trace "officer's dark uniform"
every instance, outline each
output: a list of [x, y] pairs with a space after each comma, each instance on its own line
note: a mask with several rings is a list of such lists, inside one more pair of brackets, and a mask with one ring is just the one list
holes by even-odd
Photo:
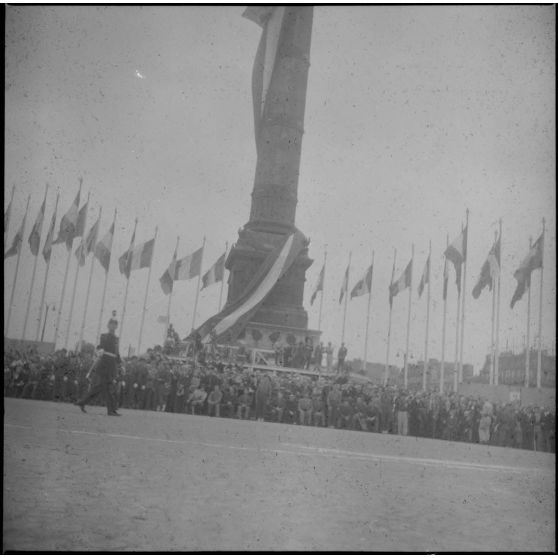
[[118, 337], [110, 332], [101, 335], [100, 342], [96, 349], [101, 349], [105, 352], [100, 358], [95, 367], [94, 374], [94, 381], [87, 395], [81, 400], [75, 403], [84, 410], [84, 406], [91, 400], [100, 393], [103, 393], [106, 401], [108, 414], [115, 414], [116, 407], [111, 387], [113, 381], [117, 375], [117, 366], [121, 360], [119, 355], [118, 342]]

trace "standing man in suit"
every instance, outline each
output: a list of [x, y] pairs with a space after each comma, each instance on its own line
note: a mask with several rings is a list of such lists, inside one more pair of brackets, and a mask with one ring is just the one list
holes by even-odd
[[341, 346], [338, 351], [338, 355], [337, 372], [338, 374], [344, 372], [345, 365], [345, 361], [347, 354], [347, 349], [344, 343], [341, 343]]
[[100, 393], [103, 393], [107, 406], [107, 412], [108, 416], [122, 416], [116, 410], [112, 389], [112, 384], [116, 377], [117, 373], [117, 366], [121, 361], [119, 353], [119, 340], [115, 333], [119, 322], [114, 318], [115, 314], [114, 310], [112, 316], [108, 323], [108, 332], [101, 335], [100, 341], [97, 349], [100, 355], [88, 375], [93, 371], [94, 379], [90, 389], [86, 396], [76, 403], [85, 414], [85, 405], [96, 396]]

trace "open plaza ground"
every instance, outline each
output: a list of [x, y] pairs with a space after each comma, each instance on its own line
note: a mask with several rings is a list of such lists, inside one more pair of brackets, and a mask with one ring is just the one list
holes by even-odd
[[102, 407], [88, 407], [88, 415], [70, 404], [4, 398], [4, 551], [289, 551], [437, 552], [447, 551], [544, 552], [555, 551], [555, 455], [515, 449], [351, 431], [123, 409], [121, 417], [108, 417]]

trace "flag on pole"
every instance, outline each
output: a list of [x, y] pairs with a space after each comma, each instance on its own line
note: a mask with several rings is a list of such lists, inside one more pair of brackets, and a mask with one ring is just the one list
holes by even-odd
[[97, 240], [99, 225], [99, 217], [88, 233], [85, 239], [82, 235], [82, 240], [80, 244], [76, 250], [75, 255], [78, 260], [78, 264], [81, 266], [85, 265], [85, 261], [87, 256], [90, 252], [94, 251]]
[[34, 224], [32, 230], [28, 239], [31, 252], [35, 257], [38, 253], [39, 249], [41, 232], [44, 219], [46, 196], [42, 204]]
[[424, 290], [426, 284], [429, 283], [430, 279], [430, 255], [429, 255], [425, 264], [425, 265], [418, 287], [418, 294], [419, 298], [421, 297]]
[[517, 286], [511, 301], [511, 309], [517, 301], [521, 299], [526, 289], [530, 284], [530, 280], [531, 272], [536, 269], [542, 267], [543, 263], [543, 236], [542, 234], [531, 247], [527, 256], [521, 261], [519, 268], [515, 271], [514, 276], [517, 281]]
[[177, 261], [176, 262], [174, 273], [174, 280], [188, 280], [201, 274], [201, 265], [203, 253], [203, 247], [202, 247], [191, 254]]
[[394, 297], [400, 292], [404, 290], [409, 287], [411, 283], [412, 267], [412, 258], [398, 280], [390, 285], [389, 289], [390, 305], [391, 306]]
[[488, 255], [481, 269], [479, 278], [473, 289], [472, 294], [475, 299], [478, 299], [483, 290], [487, 285], [491, 291], [492, 289], [494, 280], [498, 277], [500, 270], [500, 237], [494, 243], [490, 250]]
[[168, 322], [168, 317], [165, 315], [159, 315], [157, 319], [157, 323], [163, 324], [167, 324]]
[[311, 296], [310, 302], [311, 306], [315, 300], [317, 293], [323, 291], [324, 284], [325, 268], [325, 262], [321, 270], [314, 290]]
[[129, 278], [131, 271], [143, 268], [151, 267], [155, 238], [127, 250], [119, 259], [119, 266], [120, 272]]
[[126, 275], [127, 278], [129, 278], [130, 270], [129, 265], [130, 255], [134, 245], [135, 241], [135, 237], [137, 225], [137, 218], [136, 220], [133, 233], [131, 239], [130, 244], [130, 248], [120, 257], [118, 261], [119, 267], [120, 272]]
[[461, 288], [461, 270], [463, 262], [466, 260], [467, 250], [467, 227], [465, 227], [460, 234], [445, 250], [444, 254], [454, 265], [456, 273], [456, 282], [459, 293]]
[[160, 278], [160, 283], [164, 294], [169, 294], [172, 290], [174, 281], [179, 280], [187, 280], [200, 275], [201, 273], [201, 265], [203, 253], [203, 246], [199, 249], [178, 261], [176, 259], [176, 252], [171, 263]]
[[224, 252], [218, 259], [212, 267], [202, 276], [202, 290], [207, 287], [217, 282], [222, 281], [224, 277], [225, 265], [225, 258], [226, 254]]
[[47, 264], [50, 260], [54, 235], [56, 220], [56, 209], [52, 216], [51, 221], [43, 249], [43, 256]]
[[105, 235], [96, 245], [94, 249], [94, 255], [99, 261], [107, 273], [109, 268], [110, 263], [112, 246], [114, 235], [115, 224], [114, 220], [109, 230]]
[[24, 223], [25, 220], [23, 220], [13, 240], [10, 248], [5, 254], [4, 259], [18, 254], [20, 250], [22, 242]]
[[372, 265], [370, 265], [363, 277], [356, 283], [352, 290], [350, 294], [351, 298], [361, 296], [367, 294], [371, 292], [372, 276]]
[[76, 229], [74, 237], [83, 237], [85, 230], [85, 226], [87, 217], [88, 205], [87, 201], [78, 212], [78, 217], [76, 225]]
[[343, 282], [341, 288], [339, 298], [339, 303], [340, 305], [342, 301], [348, 290], [349, 267], [350, 266], [347, 266], [344, 276]]
[[448, 275], [447, 263], [447, 259], [445, 256], [444, 259], [443, 280], [443, 300], [446, 300], [447, 298]]
[[62, 218], [60, 223], [58, 237], [52, 244], [56, 244], [65, 242], [68, 250], [70, 250], [72, 245], [73, 240], [76, 235], [76, 231], [78, 223], [79, 215], [78, 209], [80, 198], [80, 190], [70, 208]]
[[172, 293], [174, 279], [177, 256], [177, 252], [175, 247], [175, 249], [172, 260], [168, 267], [160, 278], [161, 287], [165, 295]]

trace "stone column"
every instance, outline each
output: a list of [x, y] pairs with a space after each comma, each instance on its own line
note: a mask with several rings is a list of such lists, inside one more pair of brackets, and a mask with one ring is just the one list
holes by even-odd
[[[312, 6], [249, 7], [244, 15], [263, 27], [253, 72], [253, 92], [257, 161], [249, 222], [239, 232], [239, 239], [230, 252], [226, 266], [230, 271], [227, 303], [238, 297], [269, 252], [284, 241], [285, 236], [294, 231], [303, 132], [313, 12]], [[254, 322], [298, 328], [307, 328], [307, 314], [302, 305], [306, 270], [312, 263], [305, 249], [291, 269], [277, 284], [254, 317]]]

